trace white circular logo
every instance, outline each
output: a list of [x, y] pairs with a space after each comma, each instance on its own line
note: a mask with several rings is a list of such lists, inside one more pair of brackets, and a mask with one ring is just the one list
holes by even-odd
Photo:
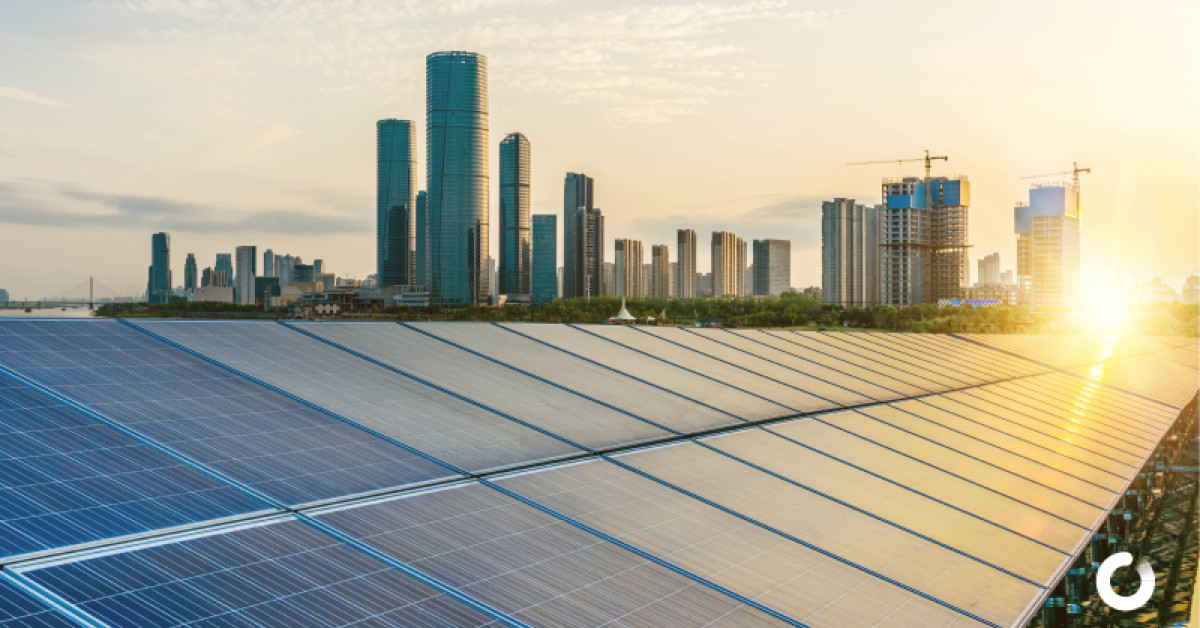
[[1138, 609], [1147, 603], [1153, 594], [1155, 582], [1155, 575], [1150, 565], [1144, 558], [1140, 560], [1137, 566], [1137, 571], [1140, 577], [1140, 584], [1138, 589], [1133, 595], [1125, 596], [1118, 594], [1112, 587], [1110, 580], [1113, 573], [1119, 568], [1132, 564], [1132, 555], [1127, 552], [1120, 552], [1109, 557], [1101, 563], [1097, 573], [1097, 590], [1103, 602], [1113, 609], [1120, 611], [1130, 611]]

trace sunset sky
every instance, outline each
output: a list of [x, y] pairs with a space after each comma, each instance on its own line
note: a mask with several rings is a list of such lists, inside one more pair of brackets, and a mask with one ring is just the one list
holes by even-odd
[[1073, 160], [1093, 169], [1083, 180], [1085, 281], [1161, 277], [1178, 290], [1185, 276], [1199, 272], [1200, 16], [1195, 0], [1157, 2], [862, 2], [856, 1], [644, 2], [513, 0], [254, 2], [247, 0], [0, 0], [0, 285], [15, 298], [59, 295], [91, 276], [125, 295], [144, 291], [152, 232], [171, 232], [174, 282], [181, 285], [185, 254], [196, 253], [201, 269], [241, 244], [324, 260], [334, 273], [363, 278], [374, 271], [375, 120], [387, 117], [413, 119], [424, 132], [424, 55], [436, 50], [469, 50], [489, 56], [493, 234], [497, 234], [497, 146], [506, 133], [520, 130], [531, 141], [533, 212], [561, 214], [563, 173], [584, 172], [596, 178], [596, 203], [605, 213], [610, 262], [613, 237], [675, 245], [675, 228], [696, 228], [701, 245], [699, 268], [708, 271], [708, 232], [730, 229], [747, 240], [772, 236], [793, 240], [793, 286], [820, 285], [820, 202], [838, 196], [878, 203], [880, 178], [921, 174], [921, 165], [846, 166], [846, 162], [917, 155], [925, 148], [950, 156], [933, 173], [970, 176], [972, 261], [999, 250], [1004, 270], [1016, 267], [1011, 208], [1029, 188], [1022, 176], [1069, 169]]

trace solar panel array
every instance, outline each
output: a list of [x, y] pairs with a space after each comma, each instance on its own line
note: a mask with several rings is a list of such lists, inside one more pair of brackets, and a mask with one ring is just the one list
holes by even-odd
[[1197, 342], [1190, 338], [940, 335], [475, 323], [297, 323], [208, 321], [0, 320], [0, 626], [428, 625], [571, 625], [1016, 626], [1028, 620], [1073, 562], [1198, 389]]

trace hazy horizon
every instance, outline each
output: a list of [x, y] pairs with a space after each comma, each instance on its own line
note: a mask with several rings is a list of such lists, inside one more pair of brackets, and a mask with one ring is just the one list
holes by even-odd
[[[254, 3], [231, 0], [84, 0], [58, 3], [5, 3], [0, 9], [0, 282], [13, 298], [53, 296], [93, 276], [121, 292], [144, 291], [152, 232], [171, 232], [173, 283], [181, 285], [185, 254], [195, 252], [200, 270], [241, 244], [324, 261], [339, 276], [367, 277], [375, 263], [375, 120], [412, 119], [424, 135], [424, 55], [437, 50], [470, 50], [489, 56], [492, 233], [498, 233], [498, 144], [505, 134], [520, 130], [532, 142], [532, 211], [560, 215], [565, 172], [584, 172], [596, 179], [596, 204], [605, 213], [606, 259], [612, 261], [612, 239], [628, 237], [675, 248], [675, 228], [696, 229], [701, 273], [708, 270], [708, 232], [727, 229], [746, 239], [791, 239], [793, 286], [820, 285], [820, 202], [840, 196], [877, 204], [881, 178], [922, 175], [922, 164], [846, 166], [847, 161], [913, 156], [928, 148], [951, 159], [934, 165], [934, 174], [965, 174], [971, 179], [971, 275], [978, 258], [998, 250], [1004, 270], [1016, 268], [1011, 209], [1032, 183], [1020, 177], [1083, 166], [1084, 279], [1161, 277], [1174, 288], [1200, 269], [1198, 199], [1200, 87], [1195, 3], [1167, 2], [1148, 10], [1124, 3], [980, 4], [750, 1], [621, 4], [546, 0], [363, 1]], [[424, 183], [424, 142], [418, 141], [418, 182]]]

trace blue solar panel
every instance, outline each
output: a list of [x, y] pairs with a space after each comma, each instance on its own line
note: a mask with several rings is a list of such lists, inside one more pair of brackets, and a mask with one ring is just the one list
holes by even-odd
[[268, 508], [271, 506], [75, 409], [0, 373], [0, 558], [230, 516]]
[[229, 626], [235, 625], [340, 626], [410, 626], [487, 625], [492, 618], [420, 581], [297, 520], [285, 521], [126, 551], [26, 571], [23, 575], [80, 609], [111, 626]]
[[0, 627], [7, 628], [65, 628], [77, 625], [33, 597], [4, 578], [0, 576]]
[[111, 321], [14, 321], [0, 323], [0, 363], [52, 390], [275, 499], [288, 504], [306, 503], [454, 476], [449, 469], [401, 447], [119, 323]]

